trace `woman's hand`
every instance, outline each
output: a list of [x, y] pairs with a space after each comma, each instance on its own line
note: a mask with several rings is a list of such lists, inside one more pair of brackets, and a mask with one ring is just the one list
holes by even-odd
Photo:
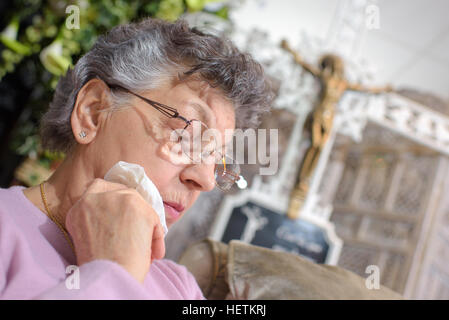
[[78, 266], [96, 259], [105, 259], [114, 261], [121, 265], [135, 278], [142, 284], [153, 260], [160, 259], [165, 255], [164, 232], [157, 214], [154, 210], [135, 189], [129, 188], [122, 184], [110, 182], [102, 179], [95, 179], [88, 187], [82, 196], [67, 213], [66, 222], [66, 227], [73, 239], [76, 252]]

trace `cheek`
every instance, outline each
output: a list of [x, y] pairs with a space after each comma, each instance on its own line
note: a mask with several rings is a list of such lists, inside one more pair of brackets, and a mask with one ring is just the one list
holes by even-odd
[[100, 129], [94, 142], [95, 146], [92, 150], [92, 156], [100, 169], [99, 176], [102, 177], [117, 161], [122, 161], [139, 164], [145, 168], [149, 168], [156, 158], [156, 143], [146, 132], [142, 126], [136, 119], [123, 115], [116, 114]]
[[157, 187], [162, 194], [164, 190], [170, 191], [170, 188], [174, 186], [174, 181], [178, 180], [179, 174], [176, 167], [174, 167], [170, 164], [163, 160], [157, 158], [152, 161], [147, 161], [147, 163], [144, 167], [146, 172], [148, 176], [153, 182]]
[[176, 166], [165, 158], [163, 151], [165, 144], [153, 136], [154, 132], [157, 128], [152, 128], [144, 127], [140, 119], [127, 114], [117, 115], [111, 118], [101, 130], [96, 138], [96, 147], [92, 157], [94, 158], [99, 168], [97, 177], [103, 177], [112, 166], [119, 161], [123, 161], [138, 164], [145, 168], [145, 172], [161, 192], [161, 195], [165, 191], [170, 192], [175, 184], [179, 181], [179, 177], [182, 166]]
[[107, 141], [108, 148], [114, 150], [117, 156], [127, 158], [138, 158], [148, 156], [148, 153], [151, 152], [153, 145], [150, 138], [146, 134], [144, 130], [136, 122], [131, 119], [124, 119], [120, 126], [115, 125], [115, 129], [109, 131]]

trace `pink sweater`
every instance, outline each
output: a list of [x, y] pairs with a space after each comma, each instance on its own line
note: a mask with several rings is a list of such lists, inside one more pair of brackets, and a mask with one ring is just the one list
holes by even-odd
[[193, 299], [204, 299], [202, 294], [194, 278], [185, 267], [165, 259], [153, 262], [143, 285], [134, 279], [123, 267], [116, 263], [108, 260], [94, 260], [79, 267], [79, 289], [70, 289], [75, 282], [67, 278], [73, 271], [66, 272], [66, 266], [76, 264], [74, 255], [70, 246], [60, 230], [51, 220], [25, 197], [22, 186], [14, 186], [7, 189], [0, 188], [0, 299]]

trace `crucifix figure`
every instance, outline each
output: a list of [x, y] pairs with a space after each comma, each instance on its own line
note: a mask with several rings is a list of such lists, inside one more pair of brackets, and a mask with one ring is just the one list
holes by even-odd
[[387, 86], [383, 88], [366, 88], [359, 84], [348, 83], [344, 76], [344, 69], [343, 60], [336, 55], [330, 54], [323, 55], [320, 59], [318, 68], [305, 62], [299, 54], [291, 48], [286, 40], [281, 41], [281, 47], [293, 55], [295, 62], [300, 65], [308, 72], [312, 74], [320, 82], [321, 88], [317, 102], [314, 108], [307, 117], [304, 127], [304, 131], [309, 135], [310, 145], [305, 152], [295, 184], [290, 196], [290, 200], [287, 214], [290, 219], [297, 219], [304, 203], [309, 189], [309, 184], [320, 155], [329, 137], [332, 127], [337, 104], [340, 99], [347, 90], [354, 91], [359, 91], [377, 94], [392, 91], [391, 87]]
[[240, 240], [246, 243], [250, 243], [254, 238], [256, 232], [264, 227], [268, 223], [268, 219], [262, 216], [261, 213], [260, 208], [254, 207], [256, 208], [251, 208], [247, 206], [241, 209], [244, 214], [248, 219], [247, 223], [243, 232]]

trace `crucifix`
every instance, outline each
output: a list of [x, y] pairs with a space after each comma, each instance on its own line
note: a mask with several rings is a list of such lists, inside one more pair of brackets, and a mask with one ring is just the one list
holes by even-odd
[[260, 208], [252, 208], [245, 206], [242, 210], [243, 213], [248, 219], [247, 223], [243, 232], [240, 240], [247, 243], [251, 243], [254, 238], [256, 232], [264, 227], [268, 223], [268, 219], [262, 216]]
[[382, 88], [368, 88], [356, 83], [349, 83], [344, 76], [344, 66], [343, 61], [339, 56], [331, 54], [325, 54], [320, 58], [318, 67], [309, 64], [303, 60], [299, 53], [293, 50], [286, 40], [282, 40], [281, 47], [294, 56], [294, 61], [315, 77], [320, 83], [321, 87], [318, 99], [313, 109], [308, 115], [305, 122], [303, 131], [309, 136], [310, 145], [305, 152], [295, 183], [295, 186], [290, 195], [287, 216], [292, 219], [297, 219], [305, 202], [309, 188], [310, 182], [322, 151], [329, 137], [333, 124], [336, 107], [340, 99], [346, 91], [358, 91], [376, 94], [392, 91], [391, 87], [387, 86]]

